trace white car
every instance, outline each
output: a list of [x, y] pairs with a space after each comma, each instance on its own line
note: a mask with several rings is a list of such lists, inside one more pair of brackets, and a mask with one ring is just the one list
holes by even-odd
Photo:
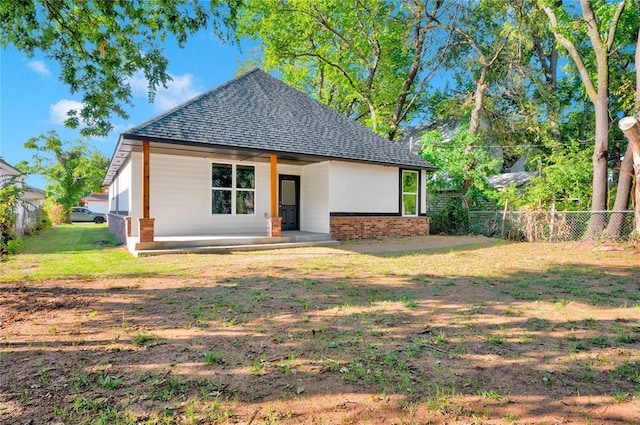
[[106, 222], [106, 214], [102, 213], [93, 212], [83, 207], [73, 207], [71, 214], [71, 222], [94, 222], [98, 224]]

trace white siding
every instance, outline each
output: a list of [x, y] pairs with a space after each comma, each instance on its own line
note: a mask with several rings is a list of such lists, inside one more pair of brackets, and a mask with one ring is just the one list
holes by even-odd
[[301, 223], [300, 230], [321, 233], [329, 233], [329, 162], [323, 162], [304, 166], [301, 181], [301, 215], [300, 219]]
[[399, 169], [395, 167], [389, 167], [374, 165], [340, 162], [331, 161], [330, 166], [330, 183], [329, 206], [330, 212], [358, 213], [399, 213]]
[[[269, 176], [269, 164], [244, 162], [217, 161], [210, 159], [165, 155], [151, 154], [150, 209], [150, 216], [155, 219], [155, 235], [160, 236], [229, 234], [266, 234], [266, 216], [268, 212], [270, 183]], [[252, 165], [256, 167], [256, 184], [255, 215], [212, 215], [211, 210], [211, 164], [214, 162]]]
[[130, 157], [121, 168], [118, 174], [114, 179], [109, 189], [109, 201], [108, 210], [111, 211], [130, 212], [131, 199], [132, 169], [132, 161]]
[[87, 201], [86, 203], [86, 207], [90, 210], [94, 212], [101, 213], [105, 213], [105, 214], [109, 212], [109, 209], [108, 202], [102, 201]]
[[[155, 220], [155, 235], [160, 236], [246, 234], [265, 235], [270, 206], [270, 163], [243, 162], [156, 154], [152, 153], [150, 159], [151, 164], [150, 199], [150, 214]], [[300, 230], [323, 233], [329, 233], [329, 216], [331, 212], [395, 214], [399, 212], [399, 168], [335, 161], [328, 161], [304, 166], [278, 164], [278, 175], [300, 175]], [[213, 162], [252, 165], [256, 169], [255, 215], [211, 215], [211, 166]], [[110, 193], [116, 193], [120, 211], [128, 211], [132, 218], [132, 236], [138, 236], [138, 219], [142, 214], [142, 153], [133, 153], [111, 186]], [[424, 187], [425, 172], [421, 172], [421, 212], [426, 211], [426, 195]], [[110, 197], [110, 209], [115, 210], [115, 199]]]

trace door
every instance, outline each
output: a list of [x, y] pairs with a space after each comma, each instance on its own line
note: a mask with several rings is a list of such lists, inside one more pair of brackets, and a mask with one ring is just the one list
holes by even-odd
[[299, 205], [300, 191], [299, 193], [300, 180], [300, 176], [283, 175], [279, 175], [279, 216], [282, 217], [282, 230], [299, 230]]

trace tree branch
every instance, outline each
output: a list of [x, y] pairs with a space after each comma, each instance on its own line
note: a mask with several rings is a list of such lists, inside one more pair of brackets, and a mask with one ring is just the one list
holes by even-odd
[[611, 51], [614, 42], [618, 24], [622, 13], [623, 13], [625, 6], [625, 2], [623, 1], [619, 3], [612, 19], [611, 26], [609, 30], [607, 41], [607, 51]]
[[577, 49], [574, 44], [558, 31], [558, 21], [556, 16], [552, 9], [548, 5], [543, 5], [542, 8], [547, 15], [551, 24], [551, 29], [557, 41], [568, 51], [576, 66], [580, 75], [590, 100], [595, 104], [597, 96], [597, 92], [586, 67]]

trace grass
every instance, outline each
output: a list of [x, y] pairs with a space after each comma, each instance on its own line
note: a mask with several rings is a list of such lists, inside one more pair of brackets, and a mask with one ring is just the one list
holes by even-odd
[[[0, 366], [20, 365], [0, 381], [0, 391], [14, 397], [11, 404], [0, 404], [0, 423], [13, 414], [20, 423], [39, 416], [48, 423], [310, 423], [317, 417], [328, 423], [483, 423], [551, 422], [558, 416], [580, 423], [606, 421], [601, 412], [611, 411], [623, 420], [633, 414], [640, 390], [640, 269], [633, 251], [599, 252], [588, 246], [509, 244], [492, 241], [439, 249], [429, 247], [438, 237], [426, 239], [422, 249], [401, 247], [401, 242], [345, 244], [337, 248], [314, 248], [219, 255], [182, 255], [136, 259], [116, 245], [98, 246], [95, 241], [112, 241], [104, 225], [64, 225], [25, 240], [24, 252], [2, 263], [3, 346], [0, 350]], [[551, 400], [541, 411], [536, 404], [540, 399]]]
[[[137, 260], [122, 246], [117, 246], [117, 241], [108, 230], [106, 224], [65, 224], [44, 230], [36, 237], [24, 239], [24, 245], [20, 255], [10, 257], [4, 262], [0, 263], [0, 270], [5, 281], [16, 282], [25, 280], [34, 281], [75, 278], [88, 279], [100, 279], [130, 276], [148, 276], [166, 273], [178, 274], [186, 265], [182, 262], [165, 262]], [[101, 241], [106, 241], [105, 245], [97, 243]]]

